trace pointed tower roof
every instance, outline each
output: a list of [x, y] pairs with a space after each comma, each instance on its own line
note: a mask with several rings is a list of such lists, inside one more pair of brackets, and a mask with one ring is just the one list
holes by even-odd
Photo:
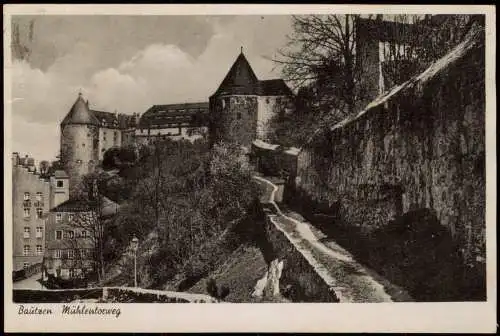
[[70, 124], [84, 124], [99, 125], [99, 122], [92, 112], [89, 110], [88, 103], [84, 101], [81, 92], [80, 92], [78, 97], [69, 112], [66, 116], [61, 123], [61, 127]]
[[258, 84], [258, 80], [248, 61], [241, 50], [241, 52], [232, 66], [214, 95], [227, 94], [257, 94]]

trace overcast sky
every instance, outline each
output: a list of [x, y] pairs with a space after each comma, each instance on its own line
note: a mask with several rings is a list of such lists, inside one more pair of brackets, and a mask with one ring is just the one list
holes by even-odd
[[[35, 157], [37, 161], [45, 159], [54, 160], [59, 148], [60, 123], [76, 99], [80, 89], [92, 108], [123, 113], [144, 112], [153, 104], [205, 101], [214, 92], [238, 55], [242, 46], [247, 57], [258, 77], [264, 79], [280, 77], [279, 71], [270, 60], [286, 42], [286, 34], [292, 33], [290, 16], [95, 16], [59, 16], [13, 17], [13, 22], [19, 23], [22, 43], [28, 46], [30, 52], [28, 60], [13, 60], [12, 150]], [[34, 19], [33, 40], [29, 42], [29, 22]]]

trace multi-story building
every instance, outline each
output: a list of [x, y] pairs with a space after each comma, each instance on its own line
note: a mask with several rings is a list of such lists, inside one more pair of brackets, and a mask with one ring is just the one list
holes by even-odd
[[42, 262], [46, 246], [46, 222], [49, 211], [52, 207], [67, 199], [68, 177], [64, 171], [56, 171], [53, 176], [45, 176], [41, 175], [37, 172], [33, 158], [26, 157], [21, 158], [18, 153], [13, 153], [12, 162], [12, 167], [13, 233], [13, 259], [14, 271], [34, 265]]
[[174, 140], [184, 139], [191, 141], [201, 138], [208, 132], [208, 127], [209, 105], [207, 101], [202, 103], [189, 103], [161, 105], [154, 105], [141, 116], [135, 132], [135, 141], [139, 144], [147, 144], [151, 139], [160, 138], [170, 138]]
[[136, 121], [136, 115], [131, 116], [115, 113], [93, 110], [89, 108], [89, 102], [84, 100], [80, 92], [77, 99], [66, 116], [61, 123], [61, 162], [70, 179], [70, 194], [73, 195], [81, 180], [82, 176], [94, 171], [103, 157], [105, 151], [110, 148], [115, 147], [120, 147], [125, 143], [130, 143], [130, 130], [134, 125]]
[[102, 197], [99, 202], [93, 202], [86, 199], [69, 199], [52, 208], [47, 219], [46, 230], [47, 242], [44, 263], [45, 270], [52, 275], [65, 279], [83, 277], [94, 272], [96, 265], [96, 246], [102, 238], [101, 233], [102, 224], [106, 217], [114, 215], [118, 209], [118, 205], [105, 197]]
[[[51, 212], [47, 220], [47, 247], [44, 265], [47, 272], [57, 277], [66, 278], [74, 278], [93, 271], [94, 267], [93, 257], [94, 247], [91, 237], [90, 223], [88, 223], [93, 217], [92, 209], [86, 202], [73, 199], [64, 202], [51, 209]], [[83, 221], [81, 225], [75, 223]]]

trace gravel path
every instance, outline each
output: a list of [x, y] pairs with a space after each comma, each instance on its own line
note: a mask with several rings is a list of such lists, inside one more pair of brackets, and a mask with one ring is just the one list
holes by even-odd
[[284, 213], [274, 201], [274, 195], [278, 187], [263, 177], [254, 177], [265, 189], [265, 193], [260, 200], [271, 205], [276, 216], [271, 216], [271, 220], [287, 237], [313, 266], [321, 277], [332, 287], [341, 302], [382, 302], [413, 301], [406, 291], [391, 283], [380, 275], [357, 262], [351, 254], [332, 240], [325, 242], [319, 241], [326, 236], [319, 230], [303, 219], [300, 215], [290, 212]]

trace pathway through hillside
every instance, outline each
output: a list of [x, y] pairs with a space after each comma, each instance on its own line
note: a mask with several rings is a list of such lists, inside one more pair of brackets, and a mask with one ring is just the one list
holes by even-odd
[[331, 240], [325, 243], [319, 240], [325, 237], [323, 233], [306, 221], [298, 214], [281, 210], [275, 202], [275, 193], [279, 188], [267, 179], [256, 176], [255, 178], [263, 188], [264, 192], [260, 200], [272, 213], [271, 220], [287, 237], [304, 256], [326, 283], [332, 287], [341, 302], [384, 302], [413, 301], [407, 292], [356, 261], [350, 253]]

